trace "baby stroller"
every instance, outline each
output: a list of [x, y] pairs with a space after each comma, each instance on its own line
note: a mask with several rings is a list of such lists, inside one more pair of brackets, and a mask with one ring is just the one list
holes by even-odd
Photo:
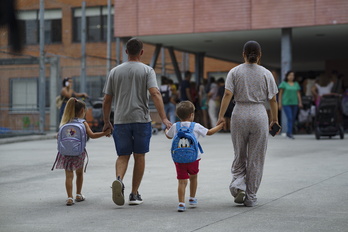
[[87, 121], [93, 132], [97, 132], [102, 131], [104, 125], [103, 118], [103, 114], [102, 109], [103, 101], [101, 98], [93, 99], [87, 98], [88, 102], [92, 108], [91, 117], [86, 117], [87, 119]]
[[330, 139], [333, 136], [340, 135], [340, 139], [344, 139], [344, 130], [342, 125], [341, 108], [341, 96], [337, 94], [330, 94], [322, 96], [319, 105], [316, 112], [315, 127], [315, 137], [319, 140], [321, 136], [329, 136]]
[[303, 108], [299, 110], [298, 119], [298, 129], [304, 128], [307, 134], [311, 134], [313, 130], [313, 119], [315, 115], [315, 107], [313, 104], [313, 98], [310, 96], [302, 96], [302, 102]]

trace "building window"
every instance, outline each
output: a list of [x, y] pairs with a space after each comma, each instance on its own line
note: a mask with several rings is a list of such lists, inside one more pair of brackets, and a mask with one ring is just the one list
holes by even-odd
[[[39, 85], [38, 78], [10, 78], [11, 98], [11, 111], [39, 111]], [[45, 107], [47, 108], [50, 106], [49, 89], [50, 84], [49, 79], [46, 78], [45, 89]]]
[[[39, 21], [40, 19], [39, 14], [39, 10], [30, 10], [28, 11], [18, 11], [18, 17], [20, 26], [24, 32], [23, 39], [24, 44], [31, 45], [39, 44], [39, 28], [40, 24]], [[44, 15], [45, 20], [44, 24], [45, 44], [60, 43], [62, 42], [62, 14], [61, 10], [45, 10]]]
[[[107, 39], [107, 18], [108, 10], [106, 6], [101, 6], [99, 7], [88, 7], [85, 12], [86, 18], [86, 42], [105, 42]], [[81, 42], [81, 22], [82, 12], [81, 8], [73, 9], [73, 42]], [[111, 35], [113, 35], [113, 7], [111, 10]]]
[[11, 106], [12, 110], [20, 110], [24, 111], [37, 110], [38, 106], [38, 79], [36, 78], [17, 78], [15, 79], [11, 79], [11, 93], [12, 97], [11, 100]]

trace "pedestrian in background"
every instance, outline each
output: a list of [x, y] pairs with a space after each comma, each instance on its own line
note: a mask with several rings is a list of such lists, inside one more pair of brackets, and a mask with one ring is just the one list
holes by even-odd
[[[278, 90], [271, 72], [265, 68], [258, 64], [261, 58], [261, 46], [255, 41], [248, 41], [244, 46], [243, 51], [244, 63], [237, 66], [230, 70], [227, 76], [225, 93], [223, 97], [219, 114], [218, 124], [225, 122], [224, 115], [229, 104], [234, 95], [235, 105], [232, 113], [231, 124], [231, 133], [235, 156], [233, 161], [231, 170], [232, 174], [232, 180], [229, 187], [235, 203], [244, 205], [250, 207], [257, 205], [257, 199], [256, 195], [261, 182], [267, 146], [269, 130], [276, 123], [279, 127], [278, 118], [278, 113], [276, 97]], [[272, 119], [269, 125], [268, 118], [264, 105], [265, 101], [270, 101]]]
[[312, 93], [315, 100], [315, 104], [318, 108], [319, 107], [320, 101], [322, 96], [328, 94], [332, 93], [332, 90], [335, 84], [336, 79], [335, 78], [335, 74], [330, 76], [328, 76], [324, 74], [321, 74], [318, 79], [312, 88]]
[[65, 107], [68, 101], [71, 97], [82, 97], [86, 98], [89, 96], [85, 93], [78, 93], [74, 91], [73, 86], [73, 81], [71, 77], [67, 77], [63, 79], [62, 84], [62, 88], [60, 93], [61, 97], [63, 100], [62, 104], [60, 108], [59, 118], [59, 122], [61, 121]]
[[[115, 165], [116, 179], [112, 184], [112, 198], [115, 204], [120, 205], [124, 205], [124, 186], [123, 181], [128, 165], [130, 157], [133, 153], [134, 162], [131, 192], [129, 196], [129, 205], [140, 205], [143, 201], [138, 191], [141, 183], [145, 168], [145, 155], [149, 150], [150, 139], [152, 134], [151, 118], [148, 105], [149, 101], [149, 92], [161, 119], [168, 129], [172, 125], [166, 116], [164, 109], [163, 100], [157, 84], [155, 71], [150, 67], [141, 62], [141, 57], [143, 54], [143, 42], [136, 38], [131, 38], [126, 45], [126, 52], [128, 56], [128, 61], [117, 66], [110, 71], [104, 90], [103, 112], [104, 118], [104, 126], [103, 131], [113, 128], [113, 137], [118, 157]], [[114, 111], [114, 126], [110, 121], [111, 106], [112, 102]]]
[[214, 77], [211, 77], [210, 80], [210, 87], [209, 91], [207, 95], [208, 99], [208, 112], [210, 120], [211, 126], [212, 127], [216, 126], [219, 107], [218, 90], [218, 86], [216, 82]]
[[295, 73], [292, 71], [288, 71], [285, 76], [284, 80], [279, 86], [279, 110], [283, 109], [287, 118], [287, 130], [286, 134], [287, 138], [294, 139], [293, 133], [293, 129], [299, 107], [302, 108], [302, 100], [300, 91], [301, 89], [299, 83], [295, 81]]
[[184, 81], [183, 79], [180, 85], [180, 101], [183, 101], [188, 100], [192, 102], [193, 102], [193, 99], [191, 97], [191, 92], [190, 90], [191, 86], [190, 82], [192, 75], [192, 73], [190, 71], [186, 71], [185, 74]]
[[[176, 105], [175, 94], [173, 94], [173, 90], [172, 85], [169, 80], [166, 76], [162, 76], [161, 78], [161, 82], [160, 91], [161, 92], [164, 105], [164, 110], [171, 123], [174, 123], [176, 119], [175, 111]], [[166, 126], [163, 122], [162, 124], [162, 130], [164, 131], [166, 128]]]

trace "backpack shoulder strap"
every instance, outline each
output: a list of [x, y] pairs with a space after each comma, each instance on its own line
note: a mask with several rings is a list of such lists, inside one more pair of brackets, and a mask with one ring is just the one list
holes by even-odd
[[75, 118], [71, 121], [74, 122], [79, 122], [83, 124], [86, 120], [85, 119]]
[[191, 133], [193, 133], [195, 124], [197, 124], [195, 122], [191, 122], [189, 129]]
[[201, 155], [202, 154], [204, 153], [202, 148], [199, 142], [198, 143], [198, 147], [200, 151]]
[[176, 127], [177, 133], [179, 130], [180, 128], [181, 130], [181, 122], [176, 122]]
[[[196, 123], [195, 122], [191, 122], [190, 127], [189, 129], [192, 134], [194, 134], [193, 131], [194, 131], [194, 127]], [[203, 150], [199, 142], [197, 141], [198, 147], [200, 151], [200, 153], [204, 154], [203, 153]], [[197, 138], [195, 139], [197, 140]]]

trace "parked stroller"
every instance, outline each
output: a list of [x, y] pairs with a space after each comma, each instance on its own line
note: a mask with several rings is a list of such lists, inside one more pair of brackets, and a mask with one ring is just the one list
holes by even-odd
[[340, 139], [344, 139], [344, 129], [342, 125], [341, 102], [341, 96], [338, 94], [330, 94], [322, 96], [319, 105], [316, 112], [315, 127], [315, 137], [319, 140], [321, 136], [329, 136], [330, 139], [333, 136], [339, 135]]
[[313, 98], [310, 96], [302, 96], [302, 102], [303, 108], [299, 110], [298, 118], [298, 122], [297, 129], [303, 129], [305, 130], [307, 134], [311, 134], [313, 130], [313, 123], [315, 115], [315, 107], [313, 103]]

